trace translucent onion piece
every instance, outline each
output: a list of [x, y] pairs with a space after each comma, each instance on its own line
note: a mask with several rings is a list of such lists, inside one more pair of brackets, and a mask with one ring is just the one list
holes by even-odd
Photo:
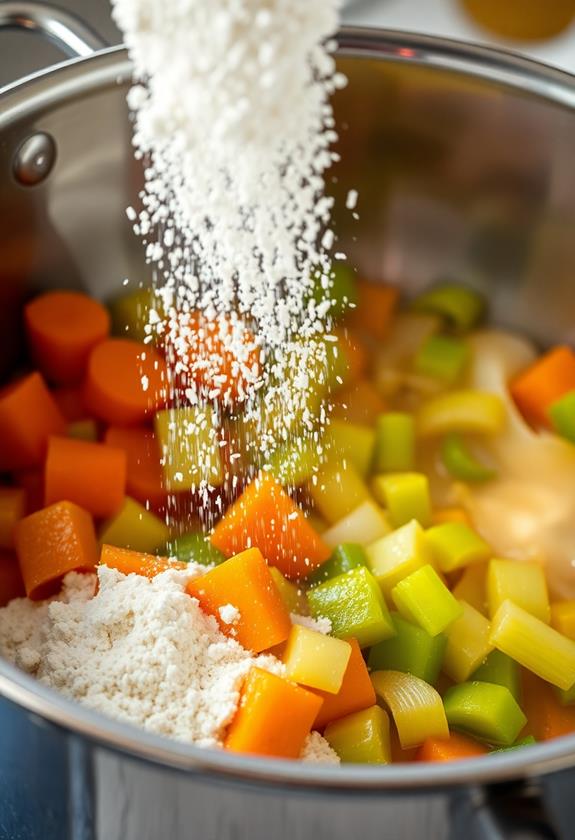
[[375, 671], [371, 677], [378, 698], [382, 700], [389, 709], [396, 725], [401, 745], [403, 749], [419, 745], [428, 737], [448, 738], [448, 725], [441, 697], [433, 687], [418, 677], [398, 671]]

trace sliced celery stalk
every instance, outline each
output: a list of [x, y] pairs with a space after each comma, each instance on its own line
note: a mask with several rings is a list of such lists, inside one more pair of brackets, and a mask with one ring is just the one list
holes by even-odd
[[459, 330], [466, 331], [470, 329], [478, 323], [484, 313], [485, 305], [483, 298], [475, 291], [460, 285], [449, 283], [444, 283], [418, 296], [412, 304], [413, 310], [436, 314], [443, 317], [453, 326]]
[[395, 670], [411, 674], [423, 680], [431, 685], [435, 684], [439, 675], [448, 638], [443, 634], [439, 634], [433, 637], [420, 627], [403, 619], [398, 613], [391, 613], [396, 635], [373, 646], [369, 651], [368, 664], [370, 670]]
[[355, 568], [363, 566], [367, 566], [367, 557], [364, 549], [361, 545], [352, 543], [344, 543], [336, 547], [328, 560], [324, 563], [311, 575], [307, 578], [306, 582], [310, 585], [316, 585], [350, 571]]
[[575, 642], [562, 635], [545, 623], [509, 600], [503, 602], [492, 619], [490, 641], [494, 646], [543, 679], [562, 689], [569, 690], [575, 681]]
[[380, 476], [376, 476], [373, 481], [374, 494], [378, 500], [382, 500], [387, 508], [389, 517], [392, 525], [397, 528], [415, 519], [424, 527], [431, 525], [431, 504], [428, 477], [421, 473], [397, 473]]
[[392, 600], [403, 617], [419, 625], [431, 636], [435, 636], [449, 628], [463, 613], [463, 609], [461, 605], [453, 596], [431, 565], [425, 565], [396, 584], [391, 593]]
[[417, 746], [430, 737], [448, 738], [448, 725], [441, 697], [433, 687], [421, 679], [413, 675], [393, 670], [372, 672], [371, 679], [378, 699], [382, 700], [389, 709], [396, 725], [402, 749]]
[[486, 617], [465, 602], [459, 602], [463, 608], [463, 615], [453, 623], [447, 632], [447, 645], [443, 665], [443, 671], [456, 682], [462, 682], [468, 679], [474, 671], [486, 658], [493, 648], [489, 641], [490, 624]]
[[404, 412], [388, 412], [377, 417], [374, 460], [374, 469], [378, 472], [400, 472], [413, 470], [415, 462], [415, 423], [412, 415]]
[[491, 750], [490, 753], [493, 754], [494, 753], [505, 752], [519, 748], [533, 745], [537, 743], [536, 739], [531, 735], [530, 735], [516, 741], [514, 744], [506, 747], [499, 747]]
[[180, 561], [187, 562], [194, 562], [208, 566], [218, 565], [227, 559], [225, 555], [218, 549], [212, 545], [207, 536], [200, 532], [188, 532], [190, 533], [175, 537], [166, 544], [165, 552], [170, 556], [175, 557]]
[[550, 406], [549, 413], [553, 429], [560, 435], [571, 442], [575, 443], [575, 391], [570, 391]]
[[452, 594], [459, 600], [464, 600], [485, 616], [487, 612], [486, 584], [487, 564], [478, 564], [465, 567], [459, 580], [452, 589]]
[[365, 478], [369, 472], [373, 456], [376, 433], [374, 429], [368, 426], [333, 418], [330, 422], [324, 440], [325, 446], [331, 460], [345, 460], [350, 462], [356, 469], [361, 476]]
[[480, 462], [469, 450], [461, 436], [454, 432], [445, 437], [441, 446], [441, 457], [444, 465], [451, 476], [460, 480], [470, 482], [478, 482], [490, 480], [496, 476], [496, 471]]
[[358, 296], [357, 286], [354, 274], [350, 267], [343, 262], [333, 262], [328, 272], [324, 273], [319, 270], [314, 275], [313, 299], [319, 304], [329, 299], [331, 305], [328, 313], [332, 320], [337, 321], [341, 320], [351, 306], [357, 306]]
[[308, 600], [312, 616], [316, 618], [325, 617], [331, 621], [333, 635], [340, 638], [355, 638], [361, 647], [368, 647], [391, 636], [395, 633], [394, 627], [377, 581], [365, 567], [359, 567], [323, 583], [308, 591]]
[[316, 631], [300, 625], [293, 625], [289, 635], [283, 657], [287, 678], [303, 685], [333, 694], [340, 690], [351, 653], [351, 645], [345, 641]]
[[304, 590], [286, 579], [278, 569], [274, 567], [269, 567], [270, 573], [278, 589], [281, 598], [288, 611], [288, 612], [303, 615], [309, 614], [309, 609], [307, 601], [307, 596]]
[[99, 436], [98, 431], [98, 426], [95, 420], [86, 419], [70, 423], [67, 427], [67, 437], [88, 441], [97, 441]]
[[518, 664], [508, 656], [500, 651], [496, 649], [491, 651], [484, 663], [471, 674], [470, 679], [473, 681], [478, 681], [502, 685], [507, 688], [518, 702], [520, 701], [521, 691], [520, 672]]
[[223, 483], [224, 472], [211, 407], [205, 406], [200, 408], [192, 407], [169, 409], [158, 412], [155, 416], [155, 429], [163, 459], [163, 468], [166, 487], [170, 492], [196, 489], [203, 483], [216, 487]]
[[366, 552], [369, 566], [385, 595], [389, 597], [394, 586], [400, 581], [418, 569], [430, 562], [431, 557], [423, 530], [415, 519], [366, 547]]
[[274, 452], [267, 461], [266, 466], [280, 484], [295, 486], [301, 485], [308, 481], [319, 466], [322, 460], [322, 456], [318, 451], [317, 443], [312, 442], [309, 438], [302, 436], [297, 436], [293, 442], [281, 447]]
[[504, 601], [509, 600], [516, 604], [546, 623], [550, 622], [550, 607], [544, 570], [538, 563], [508, 560], [492, 559], [489, 563], [486, 582], [487, 590], [487, 598], [490, 615], [493, 616]]
[[99, 533], [100, 544], [107, 544], [136, 551], [153, 554], [163, 547], [169, 535], [169, 531], [164, 521], [129, 497], [126, 497], [120, 511], [114, 516], [102, 523]]
[[503, 430], [506, 419], [505, 409], [500, 398], [496, 394], [475, 390], [458, 390], [437, 396], [427, 401], [420, 410], [416, 418], [417, 430], [420, 436], [424, 438], [447, 434], [451, 432], [473, 432], [487, 434], [497, 434]]
[[386, 712], [378, 706], [373, 706], [367, 709], [354, 713], [328, 724], [324, 732], [324, 736], [330, 745], [338, 755], [343, 763], [386, 764], [391, 762], [390, 729], [389, 718]]
[[469, 346], [463, 340], [449, 336], [435, 335], [428, 338], [415, 356], [413, 367], [416, 373], [436, 379], [446, 385], [451, 386], [461, 377], [470, 357]]
[[438, 525], [428, 529], [425, 536], [436, 566], [441, 572], [451, 572], [462, 567], [488, 560], [492, 554], [491, 548], [472, 528], [461, 522], [451, 522]]
[[327, 463], [319, 471], [310, 484], [310, 493], [318, 509], [327, 521], [333, 524], [348, 515], [362, 503], [370, 498], [370, 493], [364, 481], [355, 468], [350, 463], [344, 468], [341, 464]]
[[509, 690], [503, 686], [484, 682], [466, 682], [449, 688], [444, 696], [444, 705], [447, 718], [450, 726], [492, 744], [504, 746], [512, 745], [527, 721], [526, 717]]
[[333, 547], [345, 542], [353, 542], [365, 546], [389, 533], [391, 529], [389, 521], [384, 511], [373, 500], [369, 499], [362, 503], [350, 513], [322, 533], [323, 540], [328, 546]]

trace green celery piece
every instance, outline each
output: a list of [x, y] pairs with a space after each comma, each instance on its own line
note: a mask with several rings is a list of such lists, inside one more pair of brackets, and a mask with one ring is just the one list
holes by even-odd
[[374, 494], [378, 500], [382, 499], [387, 509], [392, 525], [397, 528], [415, 519], [424, 527], [431, 525], [431, 505], [428, 478], [422, 473], [410, 472], [376, 476], [373, 481]]
[[375, 705], [364, 710], [353, 713], [328, 724], [324, 732], [324, 736], [332, 748], [338, 755], [343, 763], [380, 764], [391, 763], [390, 730], [389, 715], [379, 706]]
[[317, 443], [314, 444], [311, 440], [299, 435], [293, 442], [277, 449], [270, 457], [265, 465], [276, 479], [282, 485], [298, 486], [304, 484], [318, 468], [323, 458], [318, 451]]
[[375, 440], [374, 467], [377, 472], [402, 472], [412, 470], [415, 464], [415, 421], [411, 414], [403, 412], [388, 412], [379, 416], [376, 421]]
[[142, 342], [146, 336], [145, 327], [148, 322], [150, 309], [159, 307], [159, 299], [155, 298], [154, 290], [148, 286], [114, 298], [108, 304], [111, 316], [111, 323], [112, 334], [124, 338], [128, 338]]
[[166, 543], [165, 552], [170, 556], [174, 557], [183, 562], [194, 562], [207, 566], [218, 565], [227, 559], [225, 555], [218, 549], [200, 532], [192, 532], [176, 537]]
[[439, 315], [446, 319], [450, 325], [461, 331], [467, 331], [477, 324], [484, 314], [485, 306], [483, 298], [476, 292], [463, 286], [451, 283], [443, 283], [417, 297], [412, 304], [413, 309]]
[[528, 720], [510, 691], [503, 686], [491, 683], [474, 681], [461, 683], [448, 689], [443, 699], [447, 719], [450, 726], [492, 744], [500, 746], [511, 746]]
[[376, 433], [373, 428], [365, 425], [348, 422], [334, 418], [330, 422], [324, 440], [325, 446], [331, 458], [339, 460], [346, 459], [353, 465], [361, 476], [365, 478], [369, 473], [372, 461]]
[[517, 741], [510, 746], [500, 747], [491, 750], [490, 754], [496, 753], [505, 752], [519, 748], [533, 745], [537, 743], [536, 739], [531, 734]]
[[436, 379], [448, 386], [454, 385], [461, 376], [468, 362], [470, 354], [468, 345], [462, 340], [454, 337], [438, 335], [433, 335], [426, 340], [416, 355], [413, 364], [414, 369], [416, 373]]
[[493, 555], [490, 547], [474, 530], [464, 523], [460, 522], [448, 522], [432, 527], [426, 531], [426, 539], [435, 561], [435, 565], [443, 572], [450, 572], [472, 564], [486, 561]]
[[508, 689], [518, 703], [520, 701], [521, 691], [520, 670], [518, 664], [510, 657], [496, 649], [490, 653], [484, 663], [477, 668], [470, 677], [470, 681], [478, 681], [502, 685]]
[[549, 414], [553, 428], [557, 433], [571, 442], [575, 444], [575, 390], [569, 392], [553, 403], [549, 410]]
[[329, 298], [332, 302], [328, 313], [332, 320], [337, 321], [341, 320], [351, 306], [356, 306], [358, 301], [357, 285], [352, 269], [344, 263], [338, 261], [332, 264], [328, 273], [327, 288], [325, 286], [326, 281], [319, 269], [315, 274], [314, 283], [313, 298], [318, 304]]
[[431, 565], [425, 565], [402, 580], [392, 589], [391, 596], [396, 607], [405, 619], [419, 625], [431, 636], [435, 636], [449, 628], [464, 612], [461, 605], [453, 596]]
[[570, 688], [566, 689], [560, 689], [554, 686], [554, 689], [561, 705], [566, 706], [575, 705], [575, 682]]
[[345, 543], [337, 546], [333, 551], [329, 559], [324, 563], [311, 575], [305, 580], [309, 585], [313, 586], [348, 572], [355, 568], [362, 566], [367, 567], [367, 557], [364, 548], [360, 545], [353, 543]]
[[308, 600], [311, 613], [314, 618], [326, 617], [332, 622], [332, 634], [339, 638], [347, 639], [352, 637], [356, 639], [361, 647], [368, 647], [392, 636], [395, 630], [381, 591], [373, 575], [364, 567], [357, 567], [351, 571], [331, 579], [308, 591]]
[[430, 554], [424, 532], [416, 519], [406, 524], [372, 543], [366, 549], [368, 565], [386, 596], [390, 596], [393, 588], [399, 581], [406, 577], [414, 571], [430, 562]]
[[494, 478], [497, 474], [495, 470], [486, 466], [471, 454], [462, 437], [457, 432], [452, 432], [445, 437], [441, 446], [441, 458], [446, 469], [453, 477], [463, 481], [472, 482], [486, 481]]
[[368, 660], [368, 667], [372, 670], [394, 670], [409, 673], [423, 680], [431, 685], [435, 685], [439, 675], [447, 642], [446, 636], [441, 633], [433, 637], [420, 627], [406, 620], [396, 613], [391, 614], [396, 635], [373, 646], [370, 650]]

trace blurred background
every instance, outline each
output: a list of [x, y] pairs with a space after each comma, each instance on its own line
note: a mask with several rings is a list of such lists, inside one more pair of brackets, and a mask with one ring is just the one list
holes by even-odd
[[[517, 51], [575, 73], [575, 0], [348, 0], [343, 14], [345, 22], [415, 31], [493, 45]], [[0, 37], [0, 86], [62, 58], [57, 50], [30, 35], [2, 33]], [[111, 44], [119, 43], [121, 36], [111, 20], [109, 0], [59, 0], [58, 5], [68, 8], [84, 18]]]

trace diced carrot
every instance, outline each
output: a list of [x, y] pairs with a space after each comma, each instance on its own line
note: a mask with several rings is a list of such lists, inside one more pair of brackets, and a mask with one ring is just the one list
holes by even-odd
[[418, 748], [419, 747], [413, 747], [403, 748], [401, 744], [396, 726], [392, 726], [390, 729], [390, 740], [391, 760], [393, 764], [406, 763], [411, 763], [415, 758]]
[[84, 508], [97, 517], [110, 517], [119, 510], [124, 500], [126, 485], [126, 455], [123, 450], [105, 444], [60, 437], [50, 437], [45, 469], [45, 505], [65, 500], [72, 501]]
[[24, 489], [19, 487], [0, 487], [0, 548], [9, 549], [13, 547], [14, 543], [14, 528], [17, 521], [22, 518], [25, 512], [26, 497]]
[[565, 394], [575, 388], [575, 354], [568, 346], [560, 346], [553, 349], [541, 357], [512, 381], [509, 387], [512, 396], [519, 409], [527, 420], [534, 425], [550, 426], [548, 411], [552, 404]]
[[314, 728], [322, 728], [332, 721], [350, 714], [372, 706], [376, 703], [376, 697], [366, 664], [364, 660], [358, 642], [352, 638], [347, 640], [353, 647], [339, 692], [335, 695], [322, 691], [316, 690], [317, 694], [323, 698], [324, 702], [314, 723]]
[[34, 600], [45, 598], [57, 591], [61, 580], [69, 571], [93, 571], [98, 561], [98, 550], [92, 517], [89, 513], [71, 502], [65, 501], [47, 507], [20, 520], [15, 527], [15, 545], [28, 597]]
[[41, 509], [44, 505], [44, 469], [34, 468], [18, 470], [11, 474], [16, 485], [24, 490], [25, 496], [25, 514], [27, 515]]
[[92, 414], [110, 424], [122, 426], [137, 425], [166, 404], [167, 372], [165, 361], [153, 347], [127, 339], [108, 339], [97, 345], [91, 353], [88, 363], [84, 394], [87, 406]]
[[520, 737], [531, 735], [538, 741], [544, 741], [575, 732], [575, 706], [561, 706], [553, 687], [525, 669], [522, 669], [522, 708], [527, 718], [527, 723]]
[[40, 465], [45, 455], [49, 436], [55, 434], [65, 433], [65, 421], [39, 372], [34, 372], [5, 387], [0, 392], [0, 470], [15, 470]]
[[18, 560], [14, 553], [6, 551], [0, 551], [0, 607], [4, 606], [15, 598], [24, 597], [26, 593]]
[[346, 328], [337, 328], [332, 331], [338, 337], [338, 346], [344, 357], [347, 364], [347, 374], [345, 377], [345, 381], [348, 385], [358, 380], [366, 374], [369, 361], [369, 351], [364, 342], [353, 330]]
[[85, 294], [73, 291], [51, 291], [36, 297], [25, 306], [24, 315], [28, 341], [32, 357], [41, 371], [50, 381], [63, 384], [75, 384], [83, 378], [91, 350], [108, 335], [110, 327], [110, 315], [102, 304]]
[[356, 309], [352, 310], [350, 321], [353, 326], [366, 332], [378, 339], [384, 339], [391, 323], [399, 300], [399, 291], [396, 287], [381, 283], [370, 282], [363, 280], [357, 283], [358, 300]]
[[[279, 644], [287, 639], [291, 629], [290, 617], [264, 558], [258, 548], [252, 548], [238, 554], [201, 576], [190, 581], [187, 586], [188, 594], [198, 599], [202, 609], [217, 619], [223, 632], [236, 638], [238, 642], [248, 649], [258, 652]], [[232, 625], [222, 622], [219, 610], [229, 604], [239, 610], [239, 617]]]
[[89, 418], [90, 413], [85, 403], [82, 386], [64, 386], [53, 389], [51, 393], [61, 412], [66, 421], [71, 423], [81, 421]]
[[371, 382], [367, 380], [359, 380], [348, 388], [343, 389], [337, 392], [332, 400], [333, 408], [333, 416], [340, 418], [352, 423], [373, 425], [377, 417], [387, 409], [385, 403]]
[[187, 567], [186, 563], [172, 560], [162, 557], [104, 544], [101, 549], [100, 564], [115, 569], [125, 575], [136, 574], [150, 578], [154, 577], [162, 572], [174, 569], [183, 570]]
[[303, 513], [277, 482], [267, 473], [262, 473], [248, 486], [234, 504], [227, 511], [214, 529], [211, 539], [212, 544], [228, 556], [235, 554], [251, 546], [257, 546], [271, 565], [277, 567], [288, 579], [298, 579], [307, 575], [327, 559], [331, 553], [329, 548], [309, 523]]
[[432, 515], [433, 523], [437, 525], [440, 524], [456, 522], [471, 526], [472, 524], [468, 514], [463, 508], [442, 508], [434, 511]]
[[148, 503], [155, 509], [161, 508], [166, 503], [167, 493], [165, 488], [158, 444], [155, 435], [151, 430], [140, 427], [127, 428], [109, 427], [105, 434], [104, 440], [106, 444], [121, 449], [126, 453], [127, 461], [127, 476], [126, 483], [127, 493], [144, 505]]
[[441, 762], [458, 760], [475, 757], [486, 754], [488, 750], [485, 746], [481, 744], [469, 737], [458, 733], [451, 733], [449, 738], [427, 738], [418, 749], [415, 758], [416, 761], [431, 762]]
[[322, 700], [317, 695], [282, 678], [258, 668], [252, 668], [244, 684], [239, 707], [229, 728], [225, 743], [225, 749], [235, 752], [294, 759], [299, 757], [314, 720], [321, 706]]

